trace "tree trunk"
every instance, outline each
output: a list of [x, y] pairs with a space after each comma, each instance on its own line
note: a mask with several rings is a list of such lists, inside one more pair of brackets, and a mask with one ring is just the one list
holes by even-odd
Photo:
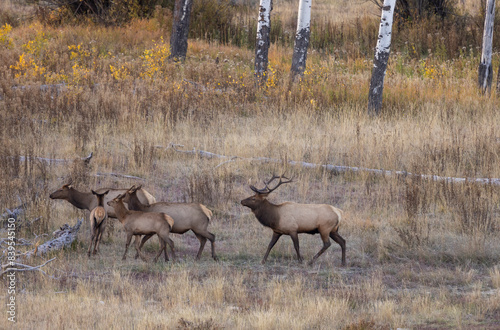
[[311, 12], [312, 0], [300, 0], [299, 5], [297, 28], [293, 53], [291, 70], [292, 80], [298, 75], [303, 75], [306, 67], [307, 53], [308, 48], [310, 39], [310, 30]]
[[380, 111], [382, 104], [383, 87], [390, 51], [393, 17], [396, 0], [385, 0], [382, 9], [381, 21], [379, 29], [378, 41], [376, 46], [372, 74], [369, 91], [368, 108], [368, 112], [372, 114], [378, 115]]
[[479, 65], [478, 72], [478, 84], [480, 89], [482, 93], [488, 92], [489, 93], [491, 89], [492, 79], [493, 72], [491, 63], [492, 55], [492, 49], [493, 33], [495, 10], [495, 0], [487, 0], [483, 37], [482, 52], [481, 61]]
[[174, 9], [173, 25], [171, 37], [170, 42], [171, 52], [170, 57], [176, 61], [181, 60], [181, 61], [185, 60], [188, 44], [187, 40], [189, 31], [189, 23], [193, 0], [175, 0]]
[[258, 79], [261, 83], [265, 82], [267, 79], [266, 75], [268, 64], [268, 52], [270, 44], [270, 13], [272, 10], [272, 0], [260, 0], [259, 13], [257, 31], [256, 45], [255, 62], [255, 74]]

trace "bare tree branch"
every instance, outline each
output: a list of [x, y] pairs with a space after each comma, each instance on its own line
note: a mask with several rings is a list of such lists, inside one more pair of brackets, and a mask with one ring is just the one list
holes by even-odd
[[[1, 276], [6, 273], [15, 271], [16, 272], [28, 271], [32, 271], [36, 270], [39, 271], [45, 275], [47, 275], [45, 272], [40, 269], [42, 267], [56, 259], [56, 257], [53, 258], [38, 266], [32, 266], [19, 263], [9, 263], [1, 266], [2, 269], [7, 268], [1, 272], [0, 275]], [[10, 268], [10, 266], [15, 266], [21, 268]]]
[[[41, 157], [33, 157], [19, 156], [20, 161], [35, 160], [43, 161], [49, 163], [65, 163], [72, 162], [76, 159], [56, 159]], [[93, 152], [92, 152], [86, 157], [81, 158], [81, 160], [87, 163], [89, 162], [93, 155]]]

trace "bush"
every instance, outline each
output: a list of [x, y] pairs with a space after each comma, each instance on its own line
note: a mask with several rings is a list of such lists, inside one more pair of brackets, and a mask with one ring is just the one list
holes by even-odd
[[[40, 8], [39, 12], [43, 13], [43, 17], [50, 17], [59, 16], [58, 19], [52, 19], [51, 23], [60, 21], [61, 16], [85, 17], [89, 17], [95, 22], [109, 25], [120, 24], [128, 21], [134, 18], [150, 17], [154, 13], [156, 6], [166, 6], [174, 1], [168, 0], [124, 0], [120, 1], [102, 0], [48, 0], [39, 4]], [[49, 10], [52, 14], [48, 15], [45, 13]]]

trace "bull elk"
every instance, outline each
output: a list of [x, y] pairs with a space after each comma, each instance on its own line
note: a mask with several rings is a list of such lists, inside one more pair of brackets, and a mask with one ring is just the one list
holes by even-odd
[[[258, 189], [254, 186], [250, 185], [250, 187], [256, 194], [241, 201], [242, 205], [250, 208], [260, 223], [265, 226], [273, 229], [273, 235], [262, 262], [265, 263], [271, 250], [282, 235], [289, 235], [292, 239], [299, 263], [302, 263], [303, 259], [300, 254], [299, 245], [298, 234], [301, 233], [315, 234], [319, 233], [323, 242], [323, 246], [320, 250], [309, 263], [310, 265], [331, 246], [330, 238], [340, 245], [342, 252], [342, 266], [345, 266], [346, 262], [345, 252], [346, 248], [345, 240], [338, 233], [342, 211], [330, 205], [322, 204], [300, 204], [291, 202], [287, 202], [277, 205], [270, 203], [267, 199], [268, 195], [283, 184], [293, 181], [283, 176], [274, 175], [268, 182], [264, 182], [265, 186], [263, 189]], [[276, 179], [280, 179], [278, 183], [274, 188], [269, 188], [269, 184]]]
[[93, 256], [97, 253], [100, 241], [105, 228], [105, 222], [108, 216], [106, 211], [104, 207], [104, 198], [109, 192], [109, 190], [105, 191], [104, 193], [100, 194], [92, 190], [92, 194], [96, 196], [98, 202], [98, 206], [91, 210], [90, 217], [91, 241], [89, 246], [88, 253], [89, 258], [91, 255], [92, 246], [94, 246]]

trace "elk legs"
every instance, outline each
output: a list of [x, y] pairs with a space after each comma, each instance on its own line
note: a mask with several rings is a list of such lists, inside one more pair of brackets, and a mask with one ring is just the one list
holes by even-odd
[[283, 235], [279, 233], [273, 232], [273, 235], [271, 240], [268, 246], [267, 250], [263, 259], [261, 263], [264, 264], [266, 261], [269, 254], [271, 250], [274, 246], [278, 240], [278, 239]]

